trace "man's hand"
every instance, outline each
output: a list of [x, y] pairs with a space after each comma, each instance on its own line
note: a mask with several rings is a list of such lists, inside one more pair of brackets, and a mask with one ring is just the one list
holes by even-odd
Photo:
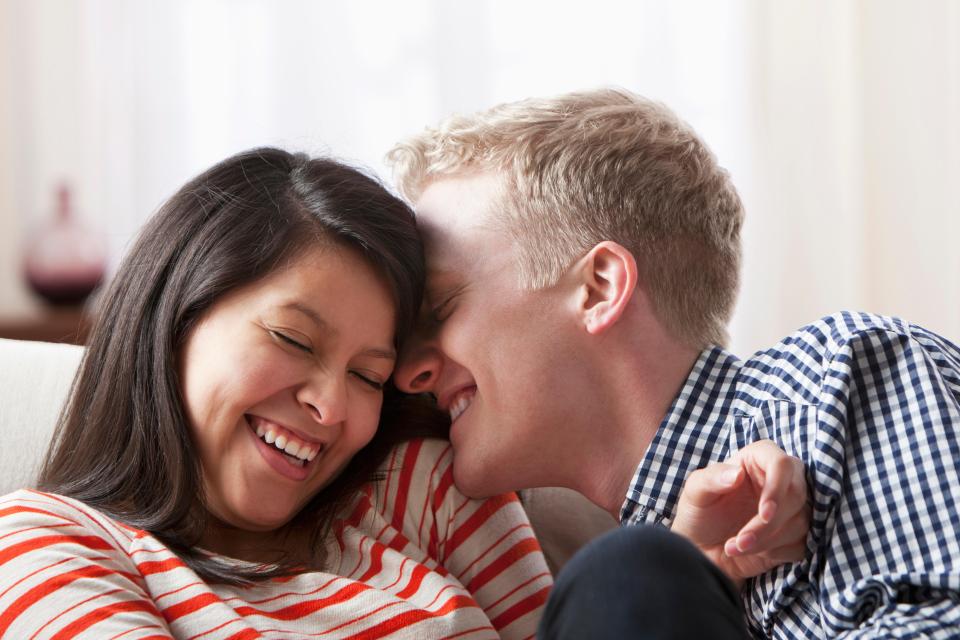
[[801, 560], [805, 554], [805, 542], [810, 523], [810, 507], [803, 463], [798, 459], [788, 455], [770, 440], [763, 440], [749, 444], [724, 463], [717, 463], [692, 473], [686, 479], [671, 529], [689, 539], [715, 563], [739, 586], [748, 578], [756, 576], [782, 564]]

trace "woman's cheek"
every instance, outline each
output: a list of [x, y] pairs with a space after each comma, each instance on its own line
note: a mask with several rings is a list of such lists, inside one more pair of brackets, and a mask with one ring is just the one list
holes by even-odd
[[365, 408], [363, 422], [363, 428], [359, 436], [360, 441], [358, 449], [366, 445], [372, 440], [376, 433], [379, 424], [382, 405], [382, 399], [379, 399]]
[[256, 373], [256, 379], [249, 381], [261, 390], [275, 391], [293, 386], [299, 381], [304, 380], [307, 374], [305, 365], [293, 358], [286, 357], [282, 354], [269, 354], [259, 361], [260, 366], [253, 369]]

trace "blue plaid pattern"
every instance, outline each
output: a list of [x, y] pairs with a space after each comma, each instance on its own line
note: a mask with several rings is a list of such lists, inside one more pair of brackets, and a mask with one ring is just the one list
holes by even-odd
[[703, 351], [638, 467], [621, 512], [622, 524], [655, 523], [670, 526], [685, 476], [694, 470], [725, 459], [752, 441], [768, 438], [805, 463], [814, 513], [804, 561], [782, 566], [748, 582], [742, 595], [750, 633], [759, 638], [960, 638], [960, 403], [960, 348], [943, 338], [902, 320], [856, 313], [840, 313], [811, 324], [744, 362], [716, 346]]

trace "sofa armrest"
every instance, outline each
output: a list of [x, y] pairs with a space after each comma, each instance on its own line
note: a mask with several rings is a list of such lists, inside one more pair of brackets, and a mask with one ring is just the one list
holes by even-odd
[[79, 346], [0, 339], [0, 438], [4, 444], [0, 448], [0, 495], [34, 484], [37, 472], [48, 446], [62, 406], [65, 401], [83, 353], [83, 348]]
[[520, 498], [527, 512], [550, 568], [555, 576], [575, 552], [592, 539], [618, 526], [618, 522], [607, 512], [591, 502], [581, 494], [570, 489], [558, 488], [539, 488], [520, 491]]

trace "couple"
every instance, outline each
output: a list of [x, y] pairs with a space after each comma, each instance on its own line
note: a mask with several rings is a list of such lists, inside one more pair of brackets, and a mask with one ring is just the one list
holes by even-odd
[[[897, 636], [955, 637], [960, 610], [958, 441], [960, 352], [944, 339], [899, 320], [850, 313], [825, 318], [743, 363], [721, 348], [737, 288], [741, 207], [731, 183], [700, 140], [667, 109], [623, 92], [600, 91], [507, 105], [430, 130], [391, 152], [404, 194], [415, 204], [417, 219], [372, 181], [340, 165], [264, 149], [227, 160], [184, 187], [149, 223], [115, 278], [41, 477], [39, 490], [14, 493], [0, 502], [0, 628], [11, 637], [88, 633], [103, 637], [493, 637], [530, 637], [539, 623], [541, 637], [738, 637]], [[507, 490], [544, 485], [571, 486], [630, 525], [593, 542], [562, 571], [543, 611], [551, 580], [518, 502]], [[446, 424], [421, 400], [429, 392], [450, 415], [450, 446], [421, 436], [444, 435]], [[426, 245], [426, 296], [419, 322], [415, 318], [425, 269], [416, 230]]]

